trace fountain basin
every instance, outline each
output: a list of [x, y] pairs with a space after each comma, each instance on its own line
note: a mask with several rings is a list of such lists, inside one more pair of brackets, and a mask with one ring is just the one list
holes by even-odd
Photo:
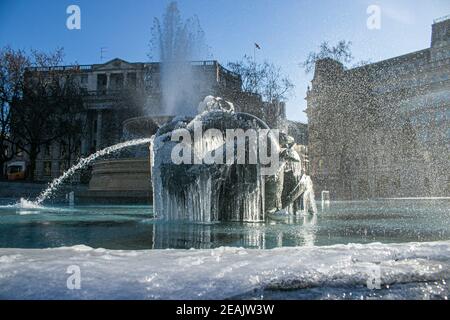
[[152, 193], [150, 169], [150, 164], [148, 158], [143, 159], [115, 159], [98, 161], [93, 167], [92, 177], [89, 183], [89, 190], [79, 195], [83, 202], [91, 202], [120, 203], [152, 203]]
[[[89, 189], [78, 197], [84, 202], [98, 202], [124, 204], [137, 203], [141, 204], [146, 203], [152, 203], [152, 189], [150, 167], [150, 157], [148, 145], [142, 145], [129, 148], [119, 158], [96, 161], [93, 166], [91, 179], [89, 183]], [[130, 118], [123, 122], [123, 139], [126, 140], [146, 138], [150, 138], [158, 129], [162, 125], [173, 118], [173, 116], [145, 116], [143, 117]]]

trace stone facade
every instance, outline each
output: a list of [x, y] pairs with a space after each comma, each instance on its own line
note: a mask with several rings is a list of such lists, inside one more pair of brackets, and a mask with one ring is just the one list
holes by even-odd
[[399, 197], [450, 197], [450, 19], [435, 22], [432, 27], [432, 39], [430, 48], [383, 61], [347, 70], [339, 62], [329, 59], [317, 60], [312, 86], [306, 94], [309, 138], [309, 156], [311, 163], [311, 172], [317, 194], [324, 190], [329, 190], [333, 199], [357, 199]]

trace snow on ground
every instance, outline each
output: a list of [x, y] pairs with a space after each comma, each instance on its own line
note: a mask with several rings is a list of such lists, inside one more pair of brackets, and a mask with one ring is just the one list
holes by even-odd
[[[5, 299], [219, 299], [241, 297], [253, 292], [293, 289], [316, 290], [320, 288], [365, 288], [369, 279], [378, 271], [381, 276], [381, 286], [393, 288], [399, 285], [405, 288], [414, 287], [422, 283], [435, 283], [446, 287], [440, 292], [449, 292], [446, 280], [450, 279], [450, 241], [439, 242], [392, 244], [357, 244], [316, 247], [281, 248], [270, 250], [256, 250], [226, 247], [209, 250], [162, 250], [128, 251], [97, 249], [83, 246], [49, 249], [0, 249], [0, 298]], [[68, 266], [79, 266], [81, 274], [81, 289], [72, 291], [67, 288]], [[423, 298], [414, 294], [409, 297], [406, 291], [400, 295], [384, 296], [388, 298]]]

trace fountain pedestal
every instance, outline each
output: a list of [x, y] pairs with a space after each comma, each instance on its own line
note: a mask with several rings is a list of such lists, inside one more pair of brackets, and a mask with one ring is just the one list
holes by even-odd
[[[92, 176], [90, 181], [88, 190], [79, 195], [80, 200], [84, 202], [94, 202], [125, 204], [145, 204], [152, 203], [152, 189], [150, 167], [150, 156], [147, 144], [142, 146], [134, 147], [127, 149], [119, 158], [96, 161], [93, 166], [92, 171]], [[126, 120], [123, 124], [123, 139], [127, 140], [143, 138], [148, 138], [155, 134], [159, 127], [174, 117], [166, 116], [155, 116], [153, 117], [139, 117]]]
[[118, 159], [99, 161], [93, 166], [92, 177], [89, 183], [88, 198], [94, 199], [98, 201], [110, 203], [151, 203], [152, 194], [150, 168], [149, 160], [147, 158], [143, 159]]

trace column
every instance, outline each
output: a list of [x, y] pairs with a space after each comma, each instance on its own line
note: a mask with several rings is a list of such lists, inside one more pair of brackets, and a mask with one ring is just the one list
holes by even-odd
[[85, 155], [89, 153], [89, 140], [91, 127], [90, 122], [90, 120], [87, 113], [81, 117], [83, 117], [83, 122], [85, 122], [85, 128], [82, 129], [81, 148], [80, 153], [82, 154], [80, 155]]
[[97, 113], [97, 119], [96, 136], [96, 150], [100, 150], [101, 146], [101, 140], [102, 116], [102, 110], [98, 110]]
[[111, 75], [110, 73], [106, 73], [107, 81], [106, 85], [106, 89], [107, 95], [110, 88], [110, 75]]
[[83, 136], [81, 140], [81, 149], [80, 151], [81, 155], [85, 155], [88, 154], [88, 145], [87, 138]]
[[59, 176], [60, 174], [59, 170], [60, 166], [61, 156], [61, 147], [60, 143], [55, 142], [54, 144], [53, 142], [52, 152], [53, 154], [51, 160], [51, 177], [54, 178]]

